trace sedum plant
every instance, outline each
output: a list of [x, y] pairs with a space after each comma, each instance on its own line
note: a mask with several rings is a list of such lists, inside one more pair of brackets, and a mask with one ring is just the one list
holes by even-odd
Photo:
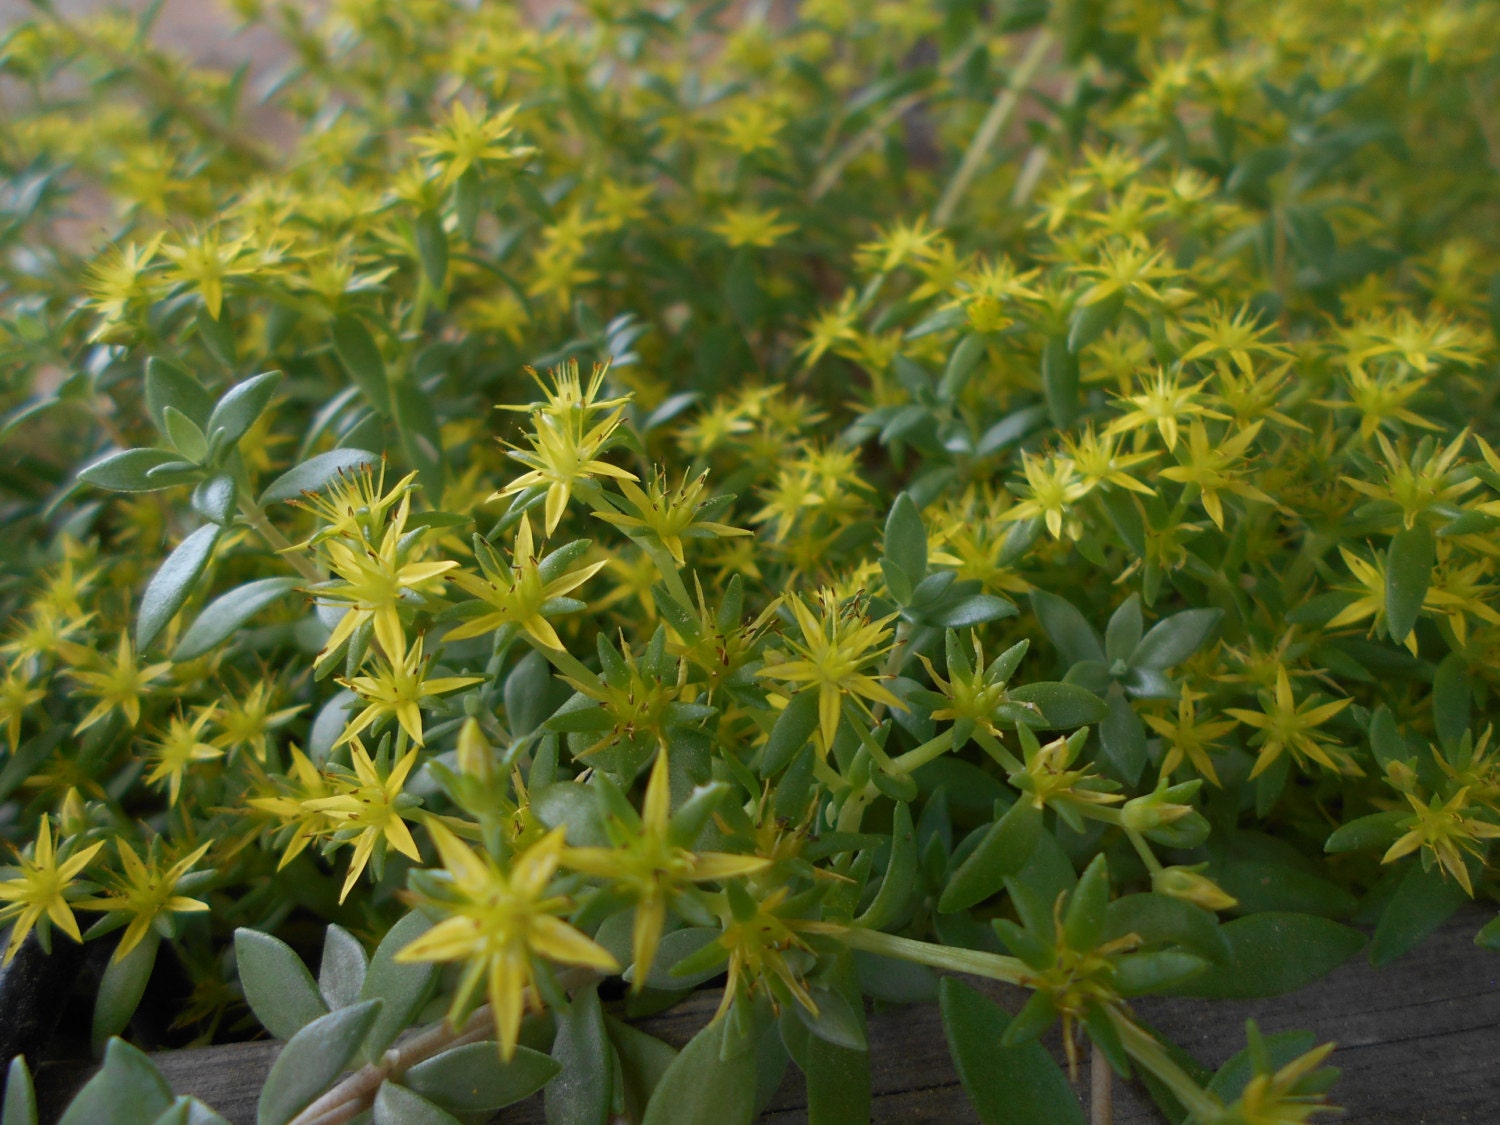
[[[1308, 1034], [1259, 1035], [1215, 1074], [1140, 1020], [1137, 997], [1265, 997], [1301, 988], [1364, 948], [1378, 965], [1410, 951], [1469, 898], [1495, 900], [1500, 758], [1493, 745], [1500, 467], [1493, 421], [1497, 250], [1496, 6], [1491, 2], [943, 3], [592, 2], [551, 5], [237, 1], [238, 16], [280, 38], [280, 69], [265, 85], [197, 68], [151, 44], [156, 6], [77, 21], [45, 1], [4, 33], [0, 63], [15, 110], [0, 124], [4, 630], [0, 687], [0, 911], [7, 962], [81, 966], [67, 977], [104, 1066], [62, 1115], [65, 1123], [222, 1121], [170, 1088], [143, 1049], [269, 1034], [285, 1042], [259, 1096], [260, 1125], [471, 1121], [542, 1089], [549, 1122], [750, 1122], [795, 1062], [818, 1125], [869, 1119], [866, 1005], [938, 1002], [955, 1065], [984, 1121], [1080, 1122], [1080, 1102], [1038, 1037], [1057, 1027], [1069, 1070], [1084, 1057], [1144, 1081], [1171, 1122], [1290, 1125], [1322, 1116], [1335, 1070]], [[716, 1017], [679, 1052], [633, 1025], [703, 986], [722, 990]], [[38, 1119], [27, 1061], [11, 1061], [3, 1125]], [[1017, 986], [1011, 1009], [951, 973]]]

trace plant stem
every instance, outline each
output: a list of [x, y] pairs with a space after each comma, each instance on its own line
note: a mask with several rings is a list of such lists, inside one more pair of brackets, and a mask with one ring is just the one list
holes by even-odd
[[933, 225], [940, 227], [947, 225], [962, 198], [969, 188], [989, 150], [1017, 107], [1022, 93], [1031, 80], [1052, 45], [1053, 37], [1051, 31], [1044, 28], [1035, 35], [1027, 51], [992, 105], [974, 136], [957, 170], [932, 214]]
[[1114, 1025], [1128, 1054], [1165, 1084], [1189, 1112], [1195, 1123], [1206, 1125], [1219, 1119], [1222, 1112], [1222, 1106], [1217, 1099], [1205, 1091], [1169, 1057], [1159, 1042], [1134, 1023], [1130, 1018], [1113, 1007], [1106, 1007], [1107, 1016]]
[[300, 554], [279, 530], [269, 522], [263, 509], [247, 498], [242, 498], [239, 504], [240, 514], [274, 552], [284, 558], [304, 578], [313, 583], [321, 582], [326, 578], [314, 564]]
[[919, 92], [907, 95], [894, 102], [876, 119], [842, 148], [830, 157], [812, 186], [810, 197], [815, 203], [837, 184], [847, 166], [878, 141], [889, 126], [927, 98], [928, 94]]
[[859, 927], [837, 929], [837, 935], [848, 947], [926, 965], [930, 967], [975, 975], [1007, 983], [1025, 985], [1033, 979], [1032, 970], [1018, 958], [963, 948], [952, 948]]
[[[895, 775], [907, 775], [940, 756], [951, 748], [952, 732], [951, 728], [895, 759], [887, 759], [886, 772]], [[879, 790], [872, 781], [867, 783], [860, 792], [849, 796], [841, 809], [837, 826], [838, 831], [857, 832], [864, 809], [878, 796]], [[882, 768], [878, 761], [875, 768]]]
[[[426, 1028], [399, 1046], [387, 1050], [381, 1059], [358, 1070], [299, 1113], [288, 1125], [342, 1125], [371, 1108], [381, 1084], [389, 1078], [397, 1078], [415, 1065], [455, 1047], [486, 1040], [495, 1033], [495, 1023], [491, 1006], [485, 1003], [473, 1012], [461, 1026], [455, 1028], [445, 1020]], [[600, 978], [591, 970], [575, 968], [559, 972], [559, 982], [570, 992]]]
[[1112, 1094], [1112, 1070], [1102, 1051], [1095, 1044], [1092, 1049], [1090, 1079], [1090, 1125], [1113, 1125], [1114, 1121]]
[[[905, 659], [911, 632], [911, 625], [904, 620], [898, 623], [895, 635], [895, 641], [880, 675], [880, 679], [888, 679], [898, 675]], [[886, 705], [878, 700], [871, 709], [871, 719], [878, 724], [884, 715]]]
[[894, 768], [904, 774], [908, 774], [936, 759], [951, 748], [953, 731], [952, 727], [917, 747], [899, 756], [892, 761]]
[[444, 1021], [430, 1027], [400, 1046], [387, 1050], [378, 1062], [367, 1065], [331, 1089], [296, 1116], [288, 1125], [340, 1125], [353, 1119], [372, 1105], [380, 1086], [387, 1078], [397, 1076], [419, 1063], [455, 1046], [483, 1040], [495, 1031], [492, 1008], [486, 1003], [475, 1011], [461, 1027], [454, 1028]]
[[1124, 830], [1127, 837], [1149, 871], [1154, 875], [1159, 874], [1163, 869], [1161, 864], [1139, 832], [1126, 826]]

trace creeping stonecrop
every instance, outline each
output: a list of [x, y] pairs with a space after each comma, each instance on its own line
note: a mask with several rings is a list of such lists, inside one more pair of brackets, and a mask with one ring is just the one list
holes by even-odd
[[[246, 84], [151, 45], [157, 6], [77, 22], [47, 2], [2, 35], [0, 505], [9, 531], [0, 569], [0, 832], [14, 853], [0, 874], [5, 960], [81, 941], [104, 955], [78, 980], [106, 1066], [66, 1120], [123, 1121], [108, 1090], [129, 1087], [128, 1121], [218, 1119], [173, 1097], [140, 1045], [207, 1043], [265, 1029], [293, 1043], [265, 1080], [261, 1122], [454, 1121], [545, 1089], [549, 1121], [748, 1122], [789, 1057], [806, 1071], [816, 1125], [869, 1119], [865, 1002], [940, 999], [951, 1052], [984, 1119], [1023, 1120], [983, 1072], [1023, 1075], [1039, 1123], [1082, 1120], [1062, 1073], [1030, 1039], [1060, 1024], [1067, 1059], [1145, 1075], [1176, 1121], [1294, 1125], [1328, 1110], [1327, 1046], [1259, 1036], [1212, 1081], [1138, 1018], [1138, 997], [1268, 995], [1306, 984], [1367, 944], [1377, 964], [1403, 954], [1468, 898], [1497, 898], [1500, 478], [1494, 397], [1500, 294], [1500, 4], [1440, 0], [772, 3], [235, 0], [240, 17], [281, 42], [262, 115], [246, 107]], [[704, 985], [723, 988], [715, 1019], [679, 1054], [627, 1024]], [[1016, 1015], [936, 971], [982, 975], [1030, 991]], [[4, 1123], [33, 1121], [27, 1063], [14, 1064]], [[318, 978], [302, 965], [324, 933]]]

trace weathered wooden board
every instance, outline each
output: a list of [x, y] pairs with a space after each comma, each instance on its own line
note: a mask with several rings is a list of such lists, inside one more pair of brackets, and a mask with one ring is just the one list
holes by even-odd
[[[1243, 1022], [1253, 1017], [1267, 1033], [1303, 1027], [1340, 1045], [1332, 1061], [1344, 1070], [1334, 1098], [1349, 1111], [1342, 1120], [1360, 1125], [1492, 1125], [1500, 1122], [1500, 955], [1475, 948], [1471, 937], [1491, 912], [1477, 907], [1465, 910], [1411, 955], [1379, 971], [1358, 957], [1317, 984], [1291, 996], [1255, 1002], [1152, 1000], [1138, 1003], [1139, 1015], [1212, 1068], [1244, 1047]], [[875, 1121], [892, 1125], [955, 1124], [977, 1120], [957, 1082], [935, 1005], [875, 1013], [870, 1021]], [[252, 1043], [160, 1054], [155, 1058], [178, 1092], [195, 1094], [238, 1125], [253, 1123], [255, 1097], [279, 1045]], [[643, 1024], [644, 1029], [680, 1047], [708, 1020], [719, 998], [706, 992]], [[1162, 1119], [1140, 1088], [1116, 1082], [1114, 1097], [1114, 1125], [1161, 1125]], [[806, 1120], [804, 1086], [792, 1068], [762, 1122], [768, 1125], [793, 1125]], [[46, 1066], [38, 1080], [44, 1102], [55, 1107], [88, 1075], [86, 1069]], [[496, 1120], [504, 1125], [534, 1125], [543, 1121], [540, 1096], [504, 1111]], [[994, 988], [992, 994], [1015, 1009], [1020, 994]], [[1080, 1072], [1080, 1094], [1087, 1102], [1087, 1075]]]

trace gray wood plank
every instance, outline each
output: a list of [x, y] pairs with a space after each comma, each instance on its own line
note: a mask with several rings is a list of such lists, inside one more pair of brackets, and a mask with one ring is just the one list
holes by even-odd
[[[1413, 954], [1379, 971], [1358, 957], [1316, 984], [1290, 996], [1258, 1001], [1145, 1000], [1136, 1005], [1141, 1017], [1214, 1068], [1244, 1047], [1243, 1021], [1254, 1017], [1266, 1033], [1302, 1028], [1340, 1044], [1331, 1061], [1344, 1070], [1333, 1099], [1348, 1109], [1344, 1120], [1364, 1125], [1439, 1125], [1500, 1122], [1500, 955], [1475, 948], [1472, 934], [1493, 914], [1478, 905], [1462, 911]], [[869, 1026], [875, 1123], [905, 1125], [976, 1122], [954, 1073], [935, 1005], [873, 1013]], [[279, 1045], [248, 1043], [160, 1054], [154, 1057], [177, 1091], [198, 1096], [237, 1125], [254, 1122], [254, 1099]], [[679, 1047], [708, 1021], [719, 1000], [716, 992], [704, 992], [641, 1024], [643, 1029]], [[806, 1098], [801, 1078], [792, 1067], [762, 1121], [768, 1125], [793, 1125], [806, 1120]], [[1162, 1125], [1163, 1120], [1139, 1086], [1116, 1082], [1114, 1125]], [[87, 1077], [87, 1067], [44, 1067], [38, 1082], [44, 1101], [55, 1107]], [[539, 1096], [504, 1111], [495, 1119], [503, 1125], [537, 1125], [544, 1120]], [[1020, 992], [975, 981], [1014, 1011]], [[1087, 1103], [1087, 1073], [1079, 1073], [1080, 1097]], [[1055, 1032], [1050, 1047], [1061, 1057]]]

